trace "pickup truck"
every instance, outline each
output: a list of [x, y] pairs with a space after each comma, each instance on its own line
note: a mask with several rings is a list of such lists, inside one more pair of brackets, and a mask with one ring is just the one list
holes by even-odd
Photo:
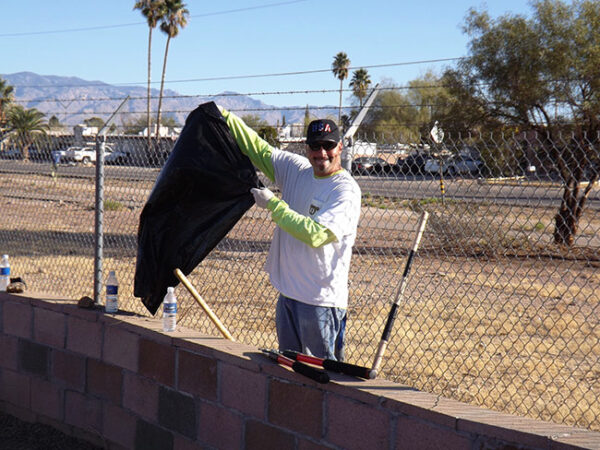
[[[70, 147], [66, 150], [64, 156], [60, 159], [64, 161], [69, 161], [80, 162], [85, 164], [94, 163], [96, 162], [96, 148], [92, 146], [87, 146], [85, 147]], [[112, 152], [112, 148], [106, 145], [105, 150], [105, 159]]]

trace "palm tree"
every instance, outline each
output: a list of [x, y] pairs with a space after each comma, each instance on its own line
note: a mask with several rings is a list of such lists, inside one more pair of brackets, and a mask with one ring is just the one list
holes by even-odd
[[164, 0], [166, 10], [165, 14], [161, 19], [160, 29], [168, 36], [166, 43], [164, 57], [160, 91], [159, 98], [156, 128], [157, 126], [157, 135], [160, 128], [161, 120], [161, 109], [168, 53], [170, 40], [178, 35], [180, 28], [184, 28], [187, 24], [187, 17], [189, 16], [189, 12], [185, 7], [186, 5], [180, 0]]
[[371, 83], [370, 77], [367, 70], [363, 68], [361, 68], [354, 71], [352, 79], [350, 83], [354, 95], [359, 99], [361, 109], [363, 104], [363, 99], [367, 96], [368, 90]]
[[6, 121], [6, 114], [13, 99], [13, 86], [8, 85], [6, 81], [0, 78], [0, 130]]
[[10, 138], [17, 146], [21, 147], [21, 153], [24, 160], [29, 160], [29, 148], [37, 139], [41, 135], [46, 135], [47, 124], [44, 121], [44, 113], [41, 112], [34, 108], [26, 109], [19, 105], [13, 107], [9, 110], [7, 115], [8, 121], [8, 134]]
[[338, 116], [338, 125], [341, 125], [342, 94], [343, 88], [343, 80], [348, 77], [348, 69], [350, 65], [350, 60], [345, 52], [339, 52], [334, 58], [332, 65], [332, 71], [335, 77], [337, 77], [340, 81], [339, 111]]
[[151, 147], [151, 123], [150, 119], [151, 115], [151, 56], [152, 38], [153, 30], [158, 24], [165, 13], [165, 7], [164, 0], [139, 0], [134, 4], [134, 9], [139, 9], [147, 21], [149, 29], [148, 40], [148, 48], [147, 87], [147, 126], [148, 148], [149, 150]]

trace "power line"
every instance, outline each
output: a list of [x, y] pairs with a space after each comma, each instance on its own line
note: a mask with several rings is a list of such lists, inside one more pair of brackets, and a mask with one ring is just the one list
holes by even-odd
[[[195, 94], [163, 95], [162, 99], [180, 99], [201, 98], [224, 97], [256, 96], [267, 95], [283, 95], [302, 94], [339, 92], [339, 89], [335, 90], [328, 90], [324, 89], [322, 90], [281, 91], [266, 91], [260, 92], [238, 93], [231, 92], [214, 94]], [[75, 98], [54, 98], [40, 99], [18, 100], [14, 100], [14, 103], [27, 103], [32, 102], [43, 103], [62, 102], [69, 101], [88, 102], [92, 101], [96, 102], [105, 101], [115, 101], [122, 100], [126, 97], [108, 97], [86, 98], [77, 99]], [[147, 100], [147, 96], [130, 97], [130, 100]], [[344, 91], [350, 91], [350, 89], [344, 89]], [[154, 99], [158, 99], [158, 97], [150, 97]]]
[[[317, 73], [329, 72], [332, 70], [328, 68], [329, 69], [321, 69], [301, 71], [276, 73], [248, 75], [240, 75], [217, 77], [212, 77], [192, 79], [176, 80], [171, 80], [170, 83], [190, 82], [213, 81], [254, 78], [299, 75]], [[348, 70], [363, 68], [374, 68], [421, 64], [450, 61], [462, 59], [463, 58], [443, 58], [441, 59], [423, 60], [417, 61], [372, 65], [355, 66], [349, 67]]]
[[[306, 110], [306, 106], [288, 107], [274, 107], [256, 108], [235, 108], [227, 109], [231, 112], [258, 112], [281, 111], [302, 111]], [[419, 104], [404, 103], [406, 104], [386, 105], [382, 105], [371, 107], [375, 110], [401, 108], [414, 108], [437, 107], [448, 106], [444, 104], [431, 104], [427, 103]], [[61, 115], [65, 116], [84, 115], [103, 115], [112, 114], [113, 110], [105, 111], [91, 111], [53, 112], [49, 111], [44, 113], [46, 115]], [[316, 110], [338, 110], [340, 106], [308, 106], [309, 111]], [[175, 109], [171, 110], [162, 110], [162, 113], [169, 114], [183, 113], [187, 114], [192, 111], [189, 109]], [[124, 115], [130, 115], [145, 114], [147, 111], [121, 111], [117, 114]], [[356, 105], [341, 106], [343, 110], [350, 110], [360, 108]], [[151, 110], [151, 114], [156, 113], [156, 110]]]
[[[183, 99], [202, 98], [225, 97], [244, 97], [257, 96], [280, 95], [314, 94], [340, 93], [340, 89], [318, 89], [314, 90], [301, 90], [279, 91], [262, 91], [242, 93], [229, 92], [225, 93], [209, 94], [193, 94], [163, 95], [162, 99]], [[19, 100], [14, 100], [14, 103], [28, 103], [33, 102], [38, 103], [87, 102], [117, 101], [124, 100], [125, 96], [117, 97], [78, 98], [55, 98]], [[400, 86], [380, 87], [379, 90], [394, 90], [421, 89], [444, 87], [441, 83], [437, 85], [424, 85], [416, 87], [408, 86]], [[147, 100], [147, 96], [130, 97], [130, 100]], [[346, 88], [341, 91], [346, 93], [353, 92], [353, 88]], [[156, 100], [157, 97], [150, 97]]]
[[[219, 93], [163, 95], [162, 99], [187, 99], [200, 98], [207, 99], [221, 97], [249, 97], [256, 96], [310, 94], [318, 94], [339, 93], [340, 89], [314, 89], [310, 90], [267, 91], [246, 92], [246, 93], [227, 92]], [[13, 103], [21, 104], [36, 103], [34, 104], [48, 103], [79, 102], [77, 103], [90, 102], [122, 101], [126, 96], [118, 97], [97, 97], [75, 98], [48, 98], [14, 99]], [[450, 85], [442, 83], [434, 83], [432, 84], [423, 84], [412, 86], [408, 85], [388, 86], [377, 88], [382, 91], [392, 91], [448, 88]], [[470, 83], [470, 87], [477, 87], [490, 86], [490, 82]], [[130, 100], [147, 100], [148, 96], [139, 96], [135, 97], [129, 96]], [[341, 91], [345, 93], [353, 92], [353, 88], [346, 88]], [[581, 81], [576, 79], [551, 80], [554, 81]], [[294, 109], [294, 107], [280, 107], [280, 109]], [[157, 100], [157, 97], [150, 98]]]
[[[147, 22], [137, 22], [131, 23], [99, 26], [54, 30], [36, 31], [28, 32], [8, 33], [0, 34], [0, 37], [18, 37], [32, 35], [40, 35], [55, 34], [75, 32], [93, 31], [111, 29], [129, 27], [143, 25], [147, 25]], [[227, 14], [274, 7], [308, 1], [309, 0], [293, 0], [288, 1], [235, 9], [214, 12], [195, 15], [190, 15], [190, 18], [200, 18]]]
[[[165, 84], [192, 82], [215, 81], [239, 79], [264, 78], [271, 77], [288, 76], [330, 72], [330, 68], [326, 69], [319, 69], [289, 72], [227, 76], [199, 78], [195, 79], [169, 80], [165, 81]], [[348, 70], [352, 70], [362, 68], [372, 68], [391, 67], [422, 64], [427, 64], [441, 62], [453, 61], [463, 59], [463, 57], [454, 57], [452, 58], [445, 58], [392, 63], [369, 65], [365, 65], [349, 67]], [[115, 84], [102, 83], [70, 84], [60, 85], [14, 85], [14, 87], [23, 88], [50, 88], [81, 87], [104, 86], [117, 87], [121, 86], [138, 85], [147, 83], [147, 81], [142, 82], [113, 83]], [[152, 84], [160, 83], [158, 81], [153, 81]]]
[[137, 26], [145, 23], [143, 22], [132, 23], [111, 25], [98, 26], [81, 28], [77, 28], [58, 30], [37, 31], [29, 32], [10, 33], [6, 33], [0, 34], [0, 37], [19, 37], [31, 35], [42, 35], [75, 32], [88, 31], [92, 31], [109, 29], [122, 28], [124, 27]]
[[[236, 113], [257, 113], [273, 111], [287, 112], [292, 111], [304, 111], [307, 107], [269, 107], [265, 108], [231, 108], [230, 111]], [[48, 116], [52, 115], [65, 117], [82, 116], [90, 117], [97, 116], [107, 116], [113, 113], [113, 109], [106, 111], [79, 111], [81, 112], [50, 111], [43, 113]], [[384, 105], [380, 105], [372, 109], [375, 110], [404, 109], [407, 108], [434, 108], [447, 106], [446, 104], [428, 103], [402, 103], [404, 104]], [[337, 111], [339, 106], [311, 106], [307, 108], [312, 112], [328, 110], [333, 111]], [[163, 114], [189, 114], [193, 108], [181, 110], [163, 110]], [[138, 116], [145, 113], [144, 111], [120, 111], [117, 115], [124, 116]], [[345, 111], [358, 109], [356, 105], [341, 106]], [[151, 114], [157, 113], [153, 110]]]
[[[310, 89], [308, 90], [268, 91], [260, 91], [240, 93], [232, 92], [191, 94], [163, 95], [162, 99], [183, 99], [204, 98], [227, 97], [249, 97], [256, 96], [310, 94], [320, 94], [339, 93], [341, 89]], [[24, 104], [33, 102], [37, 103], [88, 102], [117, 101], [123, 100], [126, 96], [118, 97], [63, 98], [46, 98], [20, 99], [12, 101], [15, 103], [20, 103]], [[441, 83], [434, 83], [430, 84], [421, 84], [413, 86], [407, 85], [397, 85], [378, 87], [380, 91], [418, 90], [446, 88], [452, 85]], [[469, 84], [470, 87], [482, 87], [491, 85], [491, 82], [478, 82]], [[130, 100], [147, 100], [148, 96], [129, 96]], [[354, 92], [352, 88], [344, 88], [341, 92], [346, 93]], [[576, 79], [550, 80], [553, 81], [579, 81]], [[17, 86], [20, 87], [36, 87], [40, 88], [46, 86]], [[151, 99], [158, 99], [158, 97], [151, 97]]]

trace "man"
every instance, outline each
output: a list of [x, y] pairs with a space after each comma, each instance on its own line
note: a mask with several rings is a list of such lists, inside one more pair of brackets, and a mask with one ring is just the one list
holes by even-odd
[[221, 108], [222, 113], [240, 148], [250, 159], [281, 191], [282, 198], [278, 199], [269, 189], [251, 189], [257, 205], [270, 211], [272, 220], [277, 224], [265, 268], [272, 284], [280, 292], [276, 312], [276, 326], [280, 349], [297, 351], [324, 358], [342, 360], [348, 296], [348, 275], [352, 249], [355, 240], [361, 205], [361, 194], [359, 186], [341, 164], [342, 145], [338, 128], [332, 120], [315, 120], [308, 125], [305, 157], [273, 148], [233, 114]]

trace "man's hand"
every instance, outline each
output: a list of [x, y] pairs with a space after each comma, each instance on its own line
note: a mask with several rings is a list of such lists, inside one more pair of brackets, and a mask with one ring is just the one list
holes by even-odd
[[274, 197], [274, 193], [267, 188], [251, 188], [250, 191], [254, 197], [255, 201], [258, 206], [262, 208], [266, 208], [268, 203], [270, 199]]

